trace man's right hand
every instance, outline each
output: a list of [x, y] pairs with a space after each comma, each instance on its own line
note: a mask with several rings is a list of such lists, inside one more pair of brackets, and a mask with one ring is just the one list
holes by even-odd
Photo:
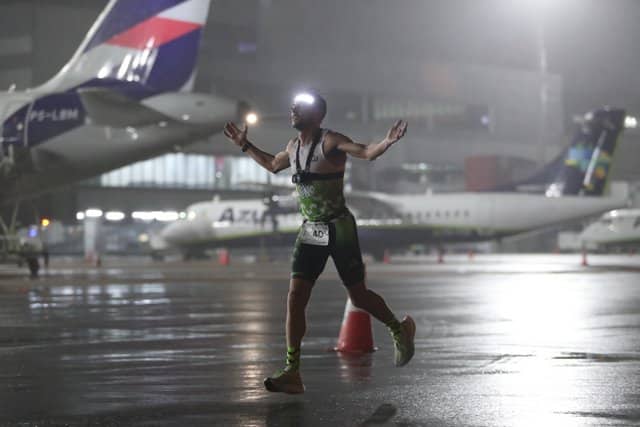
[[238, 146], [242, 147], [244, 145], [248, 142], [247, 137], [248, 127], [245, 123], [243, 129], [238, 128], [233, 122], [228, 122], [224, 128], [224, 135]]

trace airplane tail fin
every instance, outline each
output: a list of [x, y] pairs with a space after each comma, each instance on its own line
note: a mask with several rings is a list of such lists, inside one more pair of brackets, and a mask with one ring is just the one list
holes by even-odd
[[512, 191], [522, 188], [533, 188], [544, 187], [545, 194], [550, 197], [573, 195], [602, 196], [606, 191], [609, 181], [614, 155], [623, 130], [626, 114], [625, 110], [605, 107], [588, 113], [584, 116], [584, 120], [579, 124], [567, 149], [533, 176], [520, 182], [503, 186], [493, 191]]
[[202, 31], [208, 16], [210, 0], [111, 0], [98, 18], [75, 54], [57, 75], [42, 87], [56, 91], [64, 91], [88, 87], [108, 88], [134, 99], [142, 99], [159, 93], [173, 91], [188, 91], [192, 89]]
[[558, 171], [556, 176], [546, 189], [546, 196], [574, 195], [602, 196], [607, 188], [611, 172], [614, 154], [624, 127], [626, 112], [622, 109], [603, 108], [586, 114], [583, 122], [577, 128], [570, 145], [564, 156], [562, 166]]

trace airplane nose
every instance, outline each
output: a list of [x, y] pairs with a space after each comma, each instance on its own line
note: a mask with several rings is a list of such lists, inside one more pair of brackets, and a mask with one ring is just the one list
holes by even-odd
[[160, 236], [168, 243], [172, 245], [177, 245], [181, 243], [188, 235], [187, 230], [188, 226], [187, 224], [183, 224], [179, 221], [169, 224], [160, 232]]

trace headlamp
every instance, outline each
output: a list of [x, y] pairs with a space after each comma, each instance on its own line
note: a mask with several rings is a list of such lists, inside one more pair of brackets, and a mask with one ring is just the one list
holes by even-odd
[[295, 96], [293, 101], [294, 105], [298, 105], [300, 104], [309, 106], [314, 104], [315, 102], [315, 97], [312, 95], [308, 93], [300, 93]]

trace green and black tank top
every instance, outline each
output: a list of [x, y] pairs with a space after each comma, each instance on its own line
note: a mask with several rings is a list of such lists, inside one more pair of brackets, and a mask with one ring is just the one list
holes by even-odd
[[287, 146], [287, 151], [292, 169], [294, 174], [299, 164], [302, 169], [306, 168], [308, 156], [312, 156], [309, 169], [312, 178], [307, 182], [297, 183], [296, 188], [301, 215], [307, 220], [314, 222], [327, 222], [348, 213], [343, 191], [344, 181], [343, 177], [346, 163], [346, 153], [336, 150], [329, 153], [325, 152], [325, 140], [329, 130], [321, 129], [320, 139], [314, 148], [313, 153], [309, 153], [313, 143], [302, 145], [299, 137]]

